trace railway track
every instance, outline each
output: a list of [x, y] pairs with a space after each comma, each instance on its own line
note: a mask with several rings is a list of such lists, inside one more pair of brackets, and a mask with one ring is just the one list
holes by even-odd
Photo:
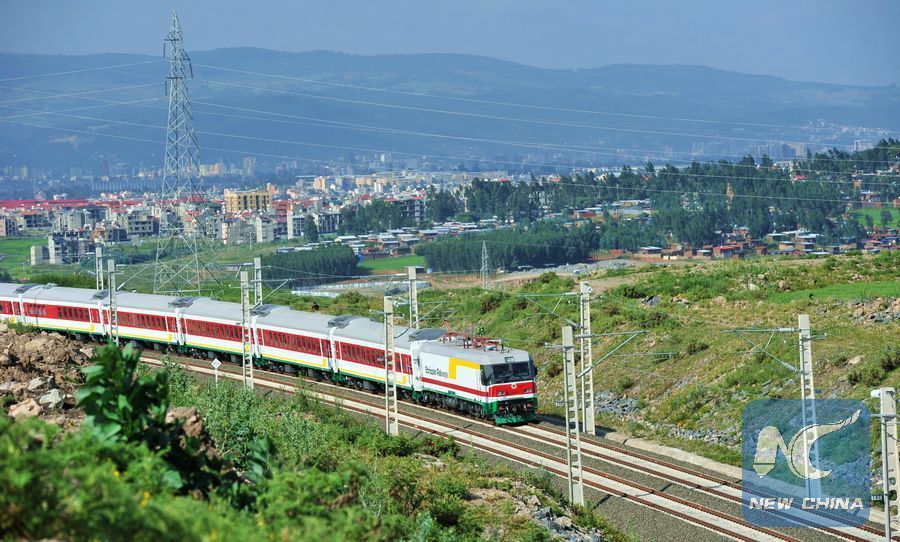
[[[749, 524], [740, 515], [740, 484], [642, 454], [624, 450], [590, 437], [583, 439], [584, 481], [586, 487], [607, 495], [611, 495], [677, 519], [729, 539], [740, 540], [805, 540], [782, 532]], [[452, 436], [462, 444], [511, 462], [545, 470], [565, 479], [567, 471], [563, 453], [547, 453], [547, 447], [564, 449], [565, 437], [563, 431], [543, 425], [532, 425], [515, 428], [501, 427], [438, 410], [442, 418], [458, 419], [460, 424], [434, 420], [434, 410], [405, 402], [399, 420], [401, 426], [433, 435]], [[625, 470], [656, 478], [728, 503], [732, 510], [737, 507], [737, 514], [697, 503], [687, 499], [587, 464], [589, 459], [594, 464], [614, 465]], [[310, 379], [316, 385], [336, 393], [304, 390], [325, 402], [337, 403], [340, 398], [340, 406], [355, 413], [382, 417], [384, 404], [346, 396], [370, 394]], [[881, 540], [882, 536], [879, 530], [869, 526], [814, 527], [819, 539], [834, 539], [861, 542]], [[294, 377], [258, 370], [255, 385], [292, 394], [298, 386]], [[214, 372], [205, 362], [194, 358], [177, 357], [177, 362], [194, 372], [211, 376]], [[225, 365], [219, 372], [221, 377], [240, 380], [239, 368]], [[149, 364], [160, 364], [152, 352], [143, 356]], [[430, 412], [431, 418], [410, 411]], [[534, 444], [522, 444], [523, 439]]]

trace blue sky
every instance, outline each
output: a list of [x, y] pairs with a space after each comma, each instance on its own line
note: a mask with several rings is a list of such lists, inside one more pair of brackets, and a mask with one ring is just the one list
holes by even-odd
[[551, 68], [593, 67], [617, 63], [658, 64], [696, 64], [749, 73], [777, 75], [788, 79], [869, 85], [900, 84], [900, 3], [895, 0], [625, 0], [217, 0], [170, 1], [158, 0], [3, 0], [0, 10], [4, 24], [0, 39], [0, 51], [73, 54], [116, 52], [158, 54], [174, 8], [178, 8], [189, 50], [205, 50], [223, 47], [252, 46], [288, 51], [331, 50], [361, 54], [439, 52], [476, 54]]

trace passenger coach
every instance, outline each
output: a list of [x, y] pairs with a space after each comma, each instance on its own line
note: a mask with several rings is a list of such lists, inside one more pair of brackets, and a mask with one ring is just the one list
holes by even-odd
[[[374, 391], [383, 390], [385, 379], [385, 324], [355, 316], [335, 316], [299, 311], [276, 305], [255, 306], [245, 331], [239, 304], [198, 297], [179, 297], [121, 292], [116, 294], [117, 319], [114, 324], [110, 308], [109, 292], [49, 285], [0, 283], [0, 320], [56, 331], [84, 338], [110, 335], [114, 325], [119, 336], [151, 348], [211, 357], [226, 355], [234, 362], [240, 361], [245, 344], [255, 365], [283, 372], [300, 373]], [[438, 329], [418, 329], [396, 326], [394, 342], [396, 361], [394, 377], [402, 397], [417, 402], [447, 408], [506, 424], [533, 420], [537, 404], [534, 363], [526, 351], [506, 348], [498, 341], [466, 338]]]

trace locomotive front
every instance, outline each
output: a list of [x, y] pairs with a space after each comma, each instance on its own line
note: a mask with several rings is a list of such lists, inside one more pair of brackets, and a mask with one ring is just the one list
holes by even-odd
[[422, 371], [423, 401], [438, 404], [484, 418], [492, 419], [498, 424], [506, 424], [526, 422], [534, 419], [537, 406], [537, 392], [534, 364], [528, 351], [506, 348], [500, 341], [479, 338], [471, 339], [447, 334], [438, 340], [422, 342], [418, 355]]
[[490, 352], [487, 360], [481, 361], [481, 381], [487, 393], [487, 408], [497, 424], [506, 424], [526, 422], [534, 419], [537, 406], [536, 372], [533, 361], [527, 351], [507, 349]]

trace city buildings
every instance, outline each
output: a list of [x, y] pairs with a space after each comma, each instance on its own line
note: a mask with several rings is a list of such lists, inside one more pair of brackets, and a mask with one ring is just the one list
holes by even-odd
[[224, 194], [225, 206], [226, 213], [239, 213], [247, 211], [255, 212], [266, 211], [272, 206], [272, 197], [270, 192], [265, 189], [249, 190], [240, 191], [232, 190], [226, 190]]

